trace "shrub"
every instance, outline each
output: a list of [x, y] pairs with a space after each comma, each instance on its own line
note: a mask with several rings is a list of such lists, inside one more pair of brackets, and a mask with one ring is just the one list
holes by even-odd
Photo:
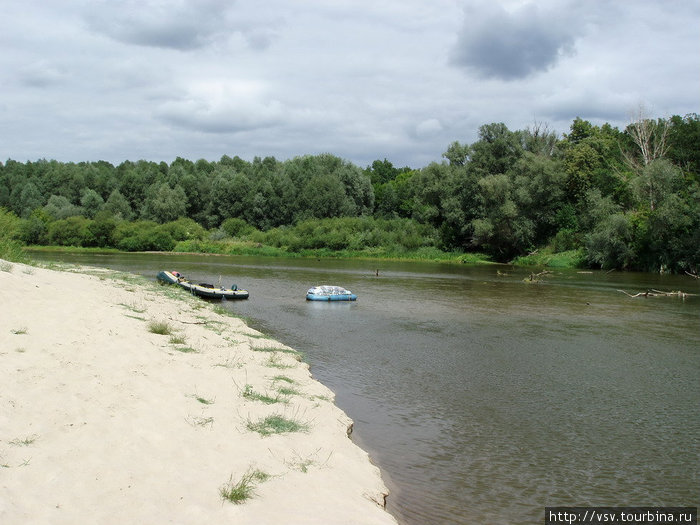
[[248, 224], [245, 220], [238, 218], [227, 218], [221, 225], [221, 229], [226, 232], [227, 235], [231, 237], [243, 237], [247, 235], [253, 231], [254, 227]]

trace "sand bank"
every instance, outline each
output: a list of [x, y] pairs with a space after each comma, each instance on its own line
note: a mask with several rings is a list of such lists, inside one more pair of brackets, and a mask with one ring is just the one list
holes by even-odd
[[[263, 336], [238, 319], [215, 312], [211, 305], [178, 290], [114, 272], [91, 270], [91, 274], [44, 269], [0, 262], [0, 523], [15, 524], [280, 524], [397, 524], [382, 507], [387, 490], [368, 455], [347, 438], [351, 420], [333, 403], [333, 393], [312, 378], [307, 366], [292, 349]], [[220, 492], [253, 472], [266, 474], [251, 476], [252, 496], [239, 505], [223, 500]], [[269, 416], [301, 425], [300, 431], [263, 435], [254, 427]], [[171, 334], [156, 334], [158, 322]]]

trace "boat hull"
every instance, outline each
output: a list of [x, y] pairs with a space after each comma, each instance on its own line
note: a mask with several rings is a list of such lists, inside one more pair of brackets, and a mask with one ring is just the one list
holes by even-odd
[[157, 274], [157, 279], [162, 282], [169, 284], [176, 284], [196, 296], [208, 299], [223, 299], [230, 300], [247, 299], [249, 295], [248, 291], [240, 289], [232, 289], [218, 288], [212, 285], [198, 284], [193, 283], [185, 279], [177, 272], [162, 271]]
[[350, 291], [342, 287], [338, 286], [321, 285], [311, 288], [307, 291], [306, 299], [310, 301], [324, 301], [328, 302], [335, 301], [355, 301], [358, 297]]
[[354, 294], [343, 294], [325, 295], [311, 294], [307, 294], [306, 299], [310, 301], [324, 301], [328, 302], [333, 301], [355, 301], [358, 297]]

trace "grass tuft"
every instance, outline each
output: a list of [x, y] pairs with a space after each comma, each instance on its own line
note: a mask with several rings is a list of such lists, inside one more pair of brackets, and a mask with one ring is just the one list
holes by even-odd
[[261, 393], [254, 391], [252, 385], [246, 384], [241, 394], [244, 398], [252, 400], [259, 401], [266, 404], [273, 404], [281, 402], [283, 403], [287, 402], [286, 400], [281, 398], [279, 395], [272, 397], [266, 394]]
[[259, 482], [263, 482], [269, 479], [269, 475], [259, 470], [250, 470], [237, 481], [234, 483], [232, 475], [227, 483], [220, 487], [219, 492], [223, 500], [236, 504], [241, 504], [254, 495], [254, 491], [255, 485]]
[[308, 432], [310, 428], [308, 424], [295, 419], [291, 419], [279, 414], [273, 414], [256, 422], [250, 421], [247, 422], [247, 428], [264, 436], [269, 436], [275, 434], [279, 434], [297, 432]]
[[297, 390], [294, 388], [286, 386], [279, 386], [281, 387], [277, 388], [277, 392], [281, 395], [287, 396], [291, 396], [300, 395], [301, 393]]
[[195, 399], [202, 404], [206, 405], [210, 405], [215, 403], [215, 400], [202, 397], [196, 394], [193, 394], [188, 397], [191, 397]]
[[21, 328], [11, 330], [11, 333], [17, 335], [24, 335], [28, 333], [28, 331], [27, 327], [19, 327]]
[[292, 349], [286, 348], [281, 348], [273, 346], [263, 345], [265, 346], [252, 345], [251, 350], [256, 352], [277, 353], [281, 353], [290, 355], [294, 357], [298, 361], [302, 361], [302, 353]]
[[181, 335], [171, 335], [169, 342], [170, 344], [179, 345], [183, 345], [187, 342], [186, 341], [185, 337]]
[[266, 366], [271, 368], [280, 369], [286, 369], [293, 368], [293, 365], [289, 365], [282, 363], [280, 358], [277, 354], [272, 354], [269, 358], [265, 365]]
[[272, 378], [273, 382], [284, 382], [290, 384], [296, 384], [296, 381], [293, 379], [283, 375], [278, 375]]
[[172, 335], [172, 329], [169, 324], [165, 321], [151, 321], [148, 325], [149, 332], [160, 335]]

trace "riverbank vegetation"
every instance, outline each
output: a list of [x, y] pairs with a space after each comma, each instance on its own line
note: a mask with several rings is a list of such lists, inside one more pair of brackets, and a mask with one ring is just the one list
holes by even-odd
[[20, 257], [20, 244], [106, 248], [130, 251], [177, 251], [237, 254], [403, 258], [468, 262], [488, 260], [552, 266], [578, 266], [696, 273], [700, 267], [700, 117], [695, 114], [661, 119], [639, 118], [623, 130], [577, 118], [562, 137], [540, 124], [513, 132], [501, 123], [483, 125], [474, 144], [451, 143], [443, 154], [444, 160], [419, 169], [396, 168], [385, 158], [363, 169], [332, 154], [308, 155], [283, 161], [257, 157], [251, 162], [225, 155], [218, 161], [176, 159], [173, 163], [143, 161], [62, 163], [50, 159], [22, 163], [8, 159], [0, 168], [0, 258]]

